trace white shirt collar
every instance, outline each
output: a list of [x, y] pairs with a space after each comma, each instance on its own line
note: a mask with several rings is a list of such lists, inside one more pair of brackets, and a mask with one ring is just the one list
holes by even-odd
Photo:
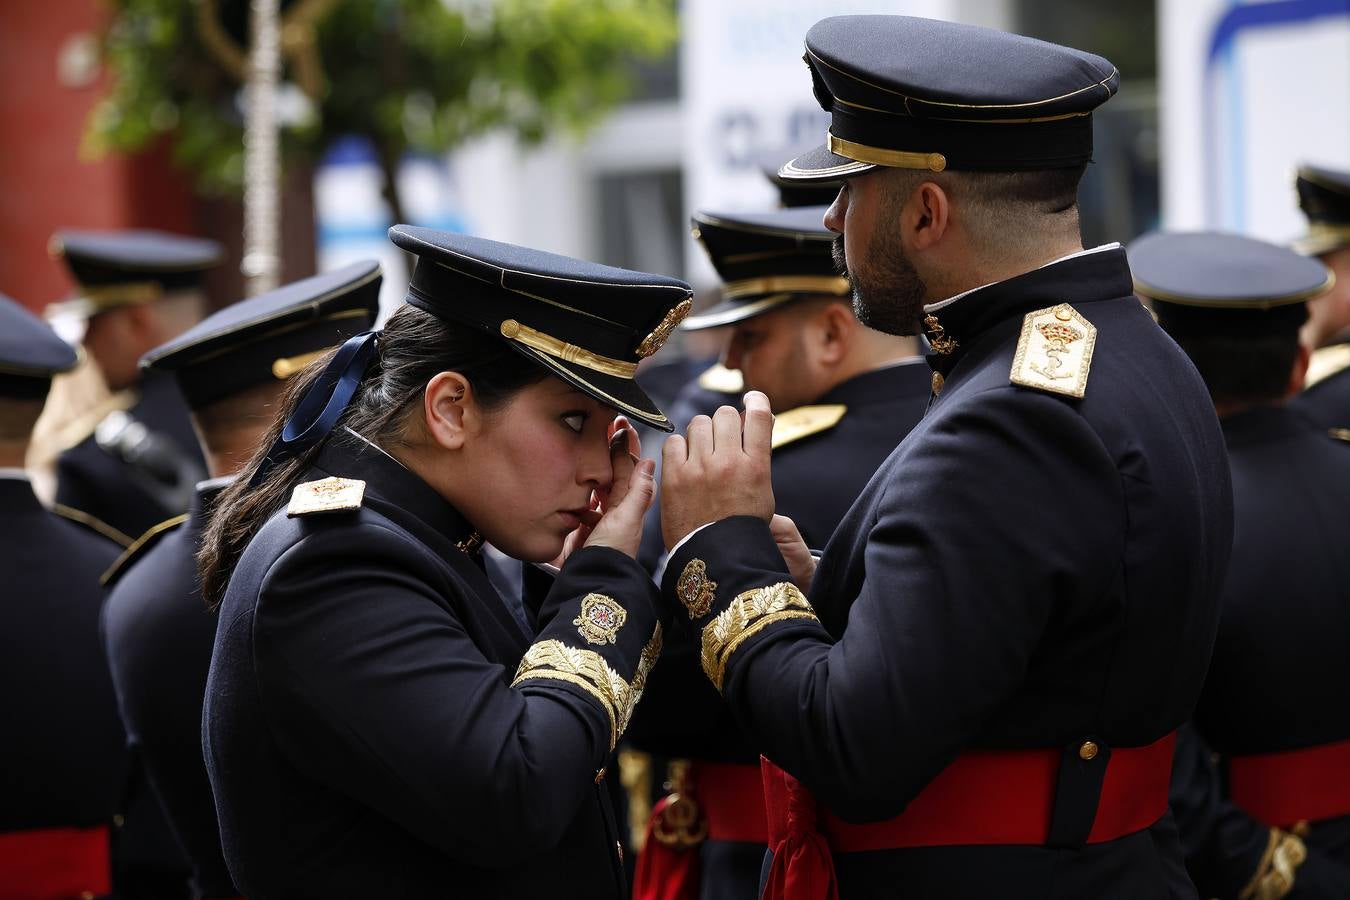
[[30, 475], [26, 469], [21, 467], [0, 467], [0, 479], [13, 480], [31, 481]]
[[[1121, 246], [1119, 242], [1112, 242], [1088, 249], [1080, 250], [1048, 262], [1032, 271], [1036, 271], [1078, 257], [1116, 249]], [[931, 313], [942, 309], [971, 294], [989, 287], [998, 282], [991, 282], [968, 290], [938, 302], [924, 306], [924, 313]]]

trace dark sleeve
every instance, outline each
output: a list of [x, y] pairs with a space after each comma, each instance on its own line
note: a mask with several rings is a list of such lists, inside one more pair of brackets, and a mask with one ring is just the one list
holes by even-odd
[[818, 596], [832, 585], [815, 585], [816, 602], [849, 607], [847, 628], [836, 644], [792, 584], [765, 522], [747, 517], [728, 519], [699, 531], [675, 553], [664, 579], [665, 590], [679, 596], [680, 577], [695, 560], [702, 560], [715, 589], [711, 611], [699, 618], [702, 666], [766, 756], [796, 776], [838, 815], [861, 822], [893, 816], [976, 735], [992, 711], [1021, 685], [1057, 598], [1097, 598], [1107, 593], [1122, 564], [1124, 507], [1118, 473], [1097, 437], [1066, 402], [1040, 394], [1008, 388], [992, 390], [945, 417], [909, 454], [884, 489], [867, 536], [863, 580], [852, 598]]
[[[255, 625], [256, 674], [268, 725], [283, 754], [303, 772], [375, 809], [449, 855], [481, 865], [505, 865], [555, 845], [578, 812], [627, 721], [660, 642], [654, 586], [636, 563], [616, 551], [597, 548], [579, 550], [568, 562], [540, 611], [540, 634], [515, 673], [487, 659], [439, 594], [456, 588], [423, 547], [384, 527], [365, 527], [354, 542], [352, 529], [318, 530], [279, 558], [264, 580]], [[623, 607], [627, 618], [613, 643], [588, 643], [574, 624], [585, 596], [602, 594]], [[483, 602], [483, 598], [461, 597], [463, 603]]]

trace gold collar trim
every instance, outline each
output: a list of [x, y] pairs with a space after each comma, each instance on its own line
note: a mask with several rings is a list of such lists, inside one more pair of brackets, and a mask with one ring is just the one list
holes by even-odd
[[500, 333], [504, 337], [561, 360], [609, 375], [630, 380], [635, 379], [637, 364], [600, 355], [525, 325], [513, 319], [506, 319], [500, 325]]

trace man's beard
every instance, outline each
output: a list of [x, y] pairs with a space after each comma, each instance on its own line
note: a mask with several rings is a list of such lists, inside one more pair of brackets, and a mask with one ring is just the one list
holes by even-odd
[[833, 241], [832, 254], [837, 271], [849, 280], [852, 289], [853, 311], [859, 322], [875, 330], [894, 335], [913, 335], [919, 332], [926, 286], [913, 266], [894, 241], [888, 241], [882, 232], [873, 235], [866, 253], [866, 271], [857, 265], [849, 268], [845, 253], [844, 236], [840, 235]]

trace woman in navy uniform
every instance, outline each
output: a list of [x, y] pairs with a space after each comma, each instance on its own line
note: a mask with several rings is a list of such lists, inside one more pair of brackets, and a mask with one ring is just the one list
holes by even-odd
[[110, 886], [109, 828], [123, 782], [126, 760], [122, 730], [98, 632], [98, 618], [102, 597], [97, 577], [117, 555], [121, 546], [103, 534], [108, 528], [85, 514], [48, 511], [39, 503], [22, 465], [31, 430], [42, 410], [53, 376], [74, 367], [77, 354], [44, 323], [14, 302], [0, 295], [0, 532], [0, 569], [6, 581], [0, 603], [0, 705], [6, 736], [0, 743], [0, 895], [44, 900], [107, 892]]
[[[632, 381], [639, 360], [656, 352], [689, 308], [690, 288], [682, 282], [429, 229], [395, 226], [391, 240], [419, 257], [406, 300], [380, 332], [359, 335], [299, 379], [266, 443], [219, 502], [200, 555], [204, 596], [221, 610], [204, 711], [204, 748], [228, 863], [239, 889], [249, 897], [620, 897], [627, 892], [605, 780], [607, 765], [662, 644], [658, 591], [634, 557], [653, 486], [651, 462], [636, 462], [630, 419], [669, 429], [668, 421]], [[534, 633], [525, 633], [485, 576], [477, 550], [485, 539], [516, 559], [543, 564], [570, 549], [551, 590], [529, 610]]]

